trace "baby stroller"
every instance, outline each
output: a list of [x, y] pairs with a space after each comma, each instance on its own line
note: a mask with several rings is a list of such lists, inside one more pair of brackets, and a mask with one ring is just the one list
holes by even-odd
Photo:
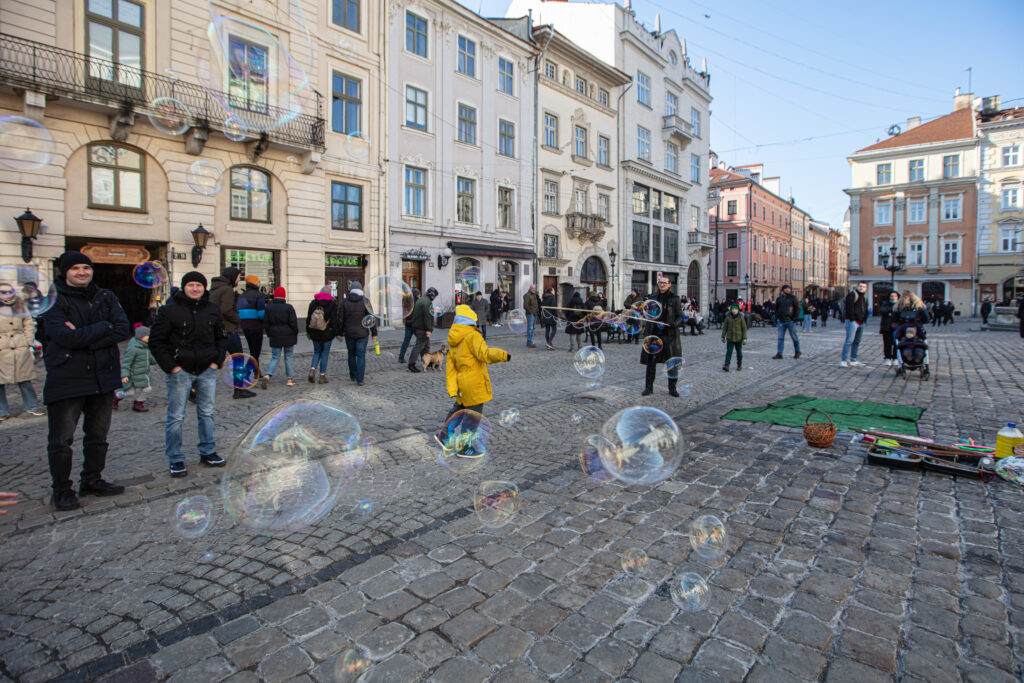
[[925, 329], [915, 321], [901, 324], [893, 334], [896, 341], [896, 378], [901, 376], [906, 380], [912, 372], [919, 371], [921, 380], [928, 381], [930, 375], [928, 348]]

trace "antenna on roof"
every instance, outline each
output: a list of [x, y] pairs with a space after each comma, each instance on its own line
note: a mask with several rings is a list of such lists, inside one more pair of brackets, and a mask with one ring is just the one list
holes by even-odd
[[892, 124], [887, 131], [887, 135], [894, 136], [901, 134], [901, 127], [897, 124]]

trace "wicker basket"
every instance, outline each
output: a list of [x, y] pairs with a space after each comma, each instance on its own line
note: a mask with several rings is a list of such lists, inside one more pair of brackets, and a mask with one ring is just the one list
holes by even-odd
[[[835, 425], [828, 414], [821, 411], [811, 411], [806, 418], [803, 429], [805, 438], [809, 446], [817, 448], [826, 448], [832, 445], [837, 432]], [[829, 423], [810, 423], [810, 417], [816, 413], [824, 415]]]

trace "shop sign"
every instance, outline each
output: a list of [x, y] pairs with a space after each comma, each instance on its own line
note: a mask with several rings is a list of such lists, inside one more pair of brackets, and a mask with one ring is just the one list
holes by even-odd
[[253, 251], [229, 250], [227, 260], [234, 262], [242, 262], [249, 263], [258, 262], [273, 263], [273, 253], [266, 251]]
[[344, 268], [363, 268], [362, 260], [363, 258], [361, 255], [349, 254], [326, 253], [325, 256], [325, 267]]

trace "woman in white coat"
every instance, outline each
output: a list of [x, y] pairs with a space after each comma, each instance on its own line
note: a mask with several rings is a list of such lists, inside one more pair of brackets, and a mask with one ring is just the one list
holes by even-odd
[[26, 304], [18, 297], [14, 286], [7, 282], [0, 282], [0, 422], [11, 417], [6, 395], [6, 384], [17, 384], [21, 394], [24, 411], [33, 416], [43, 415], [32, 381], [35, 377], [34, 361], [32, 348], [35, 330], [35, 321], [27, 315]]

